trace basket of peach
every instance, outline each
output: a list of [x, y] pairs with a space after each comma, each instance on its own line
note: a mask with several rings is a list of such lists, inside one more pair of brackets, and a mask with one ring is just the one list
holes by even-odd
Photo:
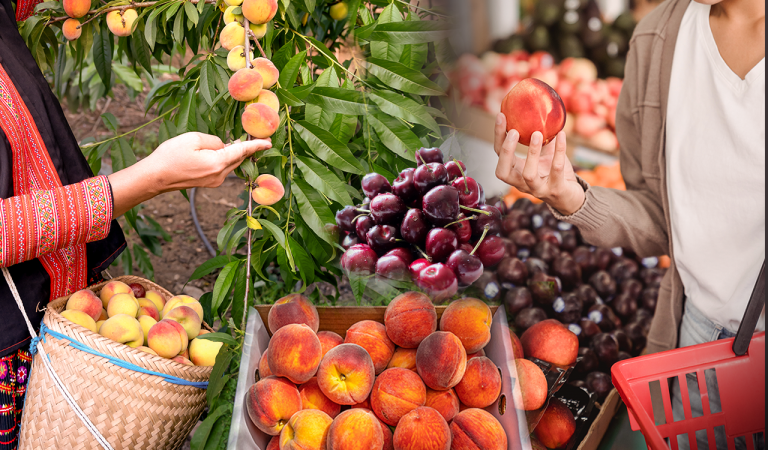
[[202, 320], [203, 310], [197, 300], [188, 296], [175, 296], [155, 283], [135, 276], [123, 276], [79, 291], [49, 303], [40, 329], [40, 339], [58, 380], [43, 367], [42, 354], [38, 352], [34, 357], [22, 421], [21, 448], [62, 448], [79, 449], [102, 448], [87, 425], [76, 417], [68, 401], [54, 384], [60, 380], [92, 425], [114, 449], [152, 448], [157, 449], [178, 449], [192, 429], [206, 405], [206, 389], [213, 365], [222, 343], [200, 338], [211, 330]]

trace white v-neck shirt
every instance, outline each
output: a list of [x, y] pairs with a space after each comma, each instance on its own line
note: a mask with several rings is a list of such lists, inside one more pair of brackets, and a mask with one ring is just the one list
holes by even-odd
[[[684, 286], [687, 299], [711, 321], [734, 332], [738, 329], [765, 255], [765, 59], [761, 60], [743, 80], [730, 69], [719, 52], [710, 27], [710, 6], [691, 2], [683, 18], [677, 39], [671, 75], [666, 122], [666, 145], [667, 179], [674, 257]], [[757, 326], [764, 331], [764, 317]]]

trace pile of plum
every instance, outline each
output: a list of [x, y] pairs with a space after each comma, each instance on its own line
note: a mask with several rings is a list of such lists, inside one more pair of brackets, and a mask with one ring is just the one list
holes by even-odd
[[505, 254], [504, 244], [498, 235], [501, 230], [501, 213], [497, 207], [486, 204], [482, 186], [474, 179], [465, 175], [465, 164], [455, 159], [445, 162], [440, 148], [422, 148], [416, 151], [417, 167], [403, 170], [391, 184], [384, 176], [376, 173], [367, 174], [362, 180], [362, 189], [366, 197], [362, 205], [345, 207], [336, 214], [337, 225], [346, 233], [342, 242], [345, 252], [341, 259], [342, 267], [348, 275], [357, 276], [373, 275], [386, 279], [400, 281], [412, 281], [436, 301], [445, 300], [455, 295], [460, 287], [469, 286], [483, 274], [484, 267], [492, 267], [499, 263]]

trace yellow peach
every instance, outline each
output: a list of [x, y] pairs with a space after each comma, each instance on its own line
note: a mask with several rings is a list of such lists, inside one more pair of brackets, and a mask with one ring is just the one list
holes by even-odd
[[261, 103], [266, 105], [276, 111], [274, 112], [279, 112], [280, 105], [279, 100], [277, 96], [274, 92], [267, 90], [262, 89], [257, 98], [248, 103]]
[[224, 23], [227, 25], [233, 22], [242, 22], [243, 18], [242, 14], [235, 14], [234, 11], [239, 7], [235, 6], [228, 6], [224, 12], [223, 17]]
[[77, 310], [66, 310], [62, 311], [61, 315], [70, 321], [84, 327], [93, 332], [98, 332], [96, 325], [96, 323], [91, 316], [81, 311]]
[[250, 386], [246, 394], [246, 407], [249, 417], [255, 426], [265, 433], [272, 436], [280, 435], [281, 431], [292, 416], [302, 409], [302, 402], [300, 394], [295, 385], [285, 378], [271, 376], [262, 379]]
[[189, 359], [197, 366], [213, 366], [217, 356], [224, 343], [209, 340], [196, 338], [191, 341], [189, 345]]
[[155, 321], [159, 320], [159, 312], [154, 303], [146, 298], [138, 298], [139, 309], [137, 317], [146, 316], [152, 317]]
[[137, 346], [136, 349], [146, 353], [158, 356], [156, 352], [150, 348], [145, 346]]
[[146, 345], [148, 341], [147, 339], [149, 331], [157, 322], [153, 317], [144, 315], [146, 316], [141, 316], [137, 318], [142, 329], [144, 337], [144, 344]]
[[254, 184], [255, 186], [252, 192], [253, 201], [261, 205], [272, 205], [282, 199], [285, 193], [285, 189], [279, 179], [272, 175], [268, 174], [262, 174], [257, 177]]
[[247, 133], [256, 138], [263, 139], [267, 138], [273, 135], [279, 125], [280, 120], [278, 114], [268, 106], [258, 103], [254, 103], [246, 107], [242, 115], [242, 124], [243, 128]]
[[245, 45], [245, 31], [242, 25], [237, 22], [231, 22], [223, 28], [220, 34], [220, 40], [221, 46], [227, 50], [231, 50], [237, 46]]
[[261, 74], [263, 81], [263, 89], [269, 89], [275, 85], [279, 77], [279, 71], [269, 59], [262, 57], [260, 57], [253, 60], [252, 61], [253, 68]]
[[330, 15], [334, 20], [339, 21], [344, 19], [348, 16], [349, 8], [346, 2], [338, 2], [340, 3], [333, 4], [330, 8]]
[[263, 24], [269, 22], [275, 15], [277, 11], [277, 0], [243, 0], [242, 7], [243, 15], [251, 22], [257, 24]]
[[202, 319], [204, 315], [203, 311], [202, 306], [196, 299], [190, 296], [186, 295], [177, 295], [168, 300], [161, 312], [161, 318], [165, 318], [166, 314], [173, 309], [178, 306], [187, 306], [193, 309], [198, 315]]
[[[246, 63], [245, 52], [244, 46], [240, 45], [241, 46], [236, 46], [230, 50], [227, 56], [227, 65], [229, 69], [235, 72], [246, 67]], [[250, 59], [253, 60], [255, 55], [251, 51]]]
[[131, 347], [137, 347], [143, 345], [144, 341], [144, 335], [141, 326], [134, 316], [122, 314], [117, 314], [106, 320], [99, 328], [99, 334], [116, 342], [123, 343]]
[[319, 410], [311, 409], [304, 409], [294, 414], [285, 426], [281, 431], [279, 444], [281, 450], [326, 450], [327, 444], [327, 435], [333, 419], [324, 412]]
[[84, 312], [91, 317], [94, 321], [99, 320], [102, 309], [102, 301], [97, 297], [93, 291], [86, 289], [75, 292], [66, 302], [66, 310], [76, 310]]
[[145, 298], [151, 301], [155, 306], [158, 312], [162, 311], [166, 302], [165, 298], [161, 294], [156, 291], [148, 290], [145, 294]]
[[86, 15], [90, 9], [91, 3], [89, 0], [63, 0], [62, 4], [66, 14], [72, 18], [76, 19], [82, 17]]
[[106, 319], [104, 320], [100, 320], [96, 322], [96, 325], [97, 333], [101, 326], [106, 320]]
[[127, 9], [123, 11], [116, 10], [109, 12], [106, 19], [108, 27], [113, 34], [122, 37], [128, 36], [132, 33], [134, 24], [138, 17], [136, 10], [132, 9]]
[[256, 99], [261, 93], [263, 81], [259, 72], [254, 69], [243, 68], [233, 74], [228, 83], [228, 90], [233, 99], [238, 101], [247, 102]]
[[97, 321], [104, 321], [108, 319], [109, 317], [105, 309], [102, 306], [101, 312]]
[[78, 27], [80, 27], [80, 21], [76, 19], [72, 18], [65, 20], [62, 26], [62, 32], [65, 38], [71, 41], [79, 38], [82, 33], [82, 29]]
[[266, 34], [268, 30], [267, 28], [268, 23], [260, 24], [249, 23], [249, 27], [251, 32], [254, 39], [259, 39], [263, 38]]
[[191, 308], [185, 305], [181, 305], [174, 308], [165, 315], [163, 319], [172, 320], [181, 324], [187, 334], [189, 340], [191, 340], [198, 336], [201, 328], [201, 320], [197, 313]]
[[107, 316], [112, 317], [118, 314], [125, 314], [135, 318], [137, 316], [139, 309], [139, 304], [136, 298], [129, 294], [116, 294], [111, 298], [107, 307]]
[[186, 350], [188, 340], [186, 332], [179, 323], [169, 320], [162, 320], [150, 328], [147, 338], [147, 345], [161, 356], [167, 358], [173, 358]]
[[224, 0], [224, 3], [228, 6], [239, 6], [242, 4], [243, 0]]
[[186, 357], [179, 355], [178, 355], [170, 359], [173, 361], [183, 365], [194, 366], [193, 362], [186, 358]]
[[114, 295], [120, 293], [124, 293], [128, 294], [133, 295], [132, 289], [126, 284], [120, 281], [112, 280], [102, 287], [100, 294], [100, 298], [102, 302], [102, 307], [106, 309], [108, 305], [110, 298]]

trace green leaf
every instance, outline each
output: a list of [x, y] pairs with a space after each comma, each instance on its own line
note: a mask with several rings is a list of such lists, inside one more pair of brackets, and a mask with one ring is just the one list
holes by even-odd
[[114, 132], [118, 130], [119, 126], [119, 122], [115, 116], [111, 113], [108, 112], [101, 115], [102, 120], [105, 126], [110, 130]]
[[92, 50], [94, 64], [97, 72], [107, 90], [109, 90], [111, 84], [112, 68], [112, 35], [104, 24], [99, 32], [95, 35]]
[[371, 164], [372, 171], [379, 174], [384, 176], [391, 184], [397, 176], [393, 173], [386, 169], [374, 163]]
[[155, 45], [157, 37], [157, 16], [163, 12], [164, 8], [161, 6], [154, 10], [150, 15], [145, 24], [144, 35], [148, 44], [150, 49], [154, 50]]
[[304, 103], [289, 91], [283, 88], [279, 88], [276, 90], [276, 94], [281, 104], [284, 104], [290, 106], [298, 107], [304, 105]]
[[415, 161], [414, 151], [423, 146], [423, 145], [416, 135], [403, 123], [396, 118], [384, 114], [379, 113], [367, 117], [369, 122], [374, 129], [384, 145], [389, 149], [406, 160]]
[[188, 281], [196, 280], [201, 278], [224, 266], [233, 260], [233, 256], [227, 255], [220, 255], [210, 259], [195, 269], [192, 275], [190, 276]]
[[[202, 63], [200, 71], [199, 89], [204, 99], [205, 99], [209, 106], [213, 106], [214, 104], [213, 98], [215, 93], [215, 76], [216, 78], [215, 70], [210, 62], [208, 61]], [[190, 2], [185, 4], [191, 4]]]
[[[401, 55], [403, 51], [403, 45], [396, 43], [391, 43], [379, 40], [375, 42], [370, 42], [371, 54], [374, 58], [378, 58], [391, 61], [399, 61]], [[397, 7], [395, 3], [391, 3], [382, 11], [377, 20], [376, 29], [390, 23], [398, 23], [403, 21], [402, 15]], [[371, 40], [369, 35], [366, 39]], [[375, 31], [370, 34], [375, 35]]]
[[370, 94], [371, 100], [384, 112], [392, 116], [400, 118], [407, 121], [420, 124], [440, 134], [440, 127], [424, 106], [409, 98], [390, 91], [379, 90]]
[[443, 89], [420, 72], [397, 62], [388, 61], [376, 58], [367, 58], [370, 72], [385, 84], [395, 89], [408, 93], [420, 95], [441, 96], [445, 95]]
[[418, 44], [437, 41], [447, 38], [451, 30], [451, 24], [444, 21], [436, 21], [428, 20], [426, 21], [402, 21], [386, 23], [380, 21], [375, 30], [368, 38], [369, 41], [377, 41], [386, 42], [390, 44]]
[[113, 63], [112, 68], [119, 79], [129, 87], [134, 90], [138, 92], [143, 92], [143, 83], [140, 77], [132, 70], [126, 66], [117, 63]]
[[359, 91], [333, 87], [315, 87], [310, 95], [306, 98], [306, 102], [312, 104], [319, 106], [325, 111], [350, 115], [364, 115], [370, 113], [372, 106], [368, 106], [364, 93]]
[[299, 209], [302, 218], [313, 231], [322, 239], [332, 245], [337, 244], [333, 240], [329, 232], [325, 229], [325, 225], [331, 223], [335, 223], [335, 218], [322, 196], [314, 189], [301, 179], [295, 178], [292, 187], [292, 191], [295, 195]]
[[117, 139], [117, 148], [113, 147], [111, 153], [113, 169], [115, 172], [131, 166], [137, 162], [135, 155], [129, 143], [123, 138]]
[[267, 281], [269, 278], [265, 277], [262, 271], [262, 262], [263, 250], [264, 246], [267, 242], [267, 239], [262, 239], [253, 244], [252, 250], [251, 265], [256, 272], [263, 280]]
[[182, 99], [180, 108], [177, 114], [177, 120], [176, 124], [178, 132], [195, 131], [196, 127], [196, 97], [194, 89], [190, 87]]
[[184, 15], [185, 15], [182, 9], [175, 17], [173, 28], [173, 36], [176, 43], [180, 45], [183, 43], [185, 30], [184, 25]]
[[[208, 391], [206, 393], [207, 403], [211, 404], [216, 396], [215, 391], [220, 391], [226, 382], [224, 379], [224, 373], [229, 370], [230, 363], [237, 353], [229, 346], [222, 346], [217, 355], [209, 379]], [[230, 336], [223, 333], [205, 333], [208, 334], [221, 334], [225, 336]], [[235, 340], [230, 337], [233, 342]], [[236, 345], [231, 346], [236, 348]]]
[[275, 238], [278, 244], [284, 249], [286, 245], [285, 239], [285, 235], [281, 229], [271, 221], [264, 219], [258, 219], [259, 223], [261, 224], [263, 228], [270, 232]]
[[337, 114], [331, 126], [330, 131], [336, 137], [343, 143], [347, 143], [355, 133], [358, 122], [358, 117], [353, 115]]
[[279, 80], [280, 86], [283, 88], [291, 88], [295, 83], [301, 66], [305, 61], [307, 52], [305, 50], [292, 57], [285, 66], [280, 73]]
[[352, 290], [358, 305], [361, 305], [361, 301], [368, 281], [368, 277], [364, 276], [357, 275], [350, 273], [348, 277], [349, 279]]
[[199, 18], [199, 13], [194, 4], [188, 1], [184, 1], [184, 9], [187, 16], [197, 27]]
[[330, 165], [346, 172], [353, 173], [361, 175], [365, 173], [365, 169], [354, 156], [347, 146], [342, 143], [334, 136], [330, 132], [320, 128], [305, 121], [297, 121], [294, 125], [296, 130], [312, 151], [322, 160]]
[[352, 200], [346, 191], [345, 185], [334, 173], [314, 159], [308, 157], [296, 156], [296, 162], [298, 167], [301, 171], [307, 183], [314, 187], [328, 197], [343, 205], [347, 205], [352, 204]]
[[338, 63], [336, 56], [328, 49], [326, 45], [320, 42], [316, 39], [310, 36], [303, 36], [303, 38], [307, 40], [310, 44], [323, 54], [329, 61], [329, 63], [334, 63], [332, 62]]
[[427, 59], [429, 46], [426, 44], [407, 44], [405, 46], [399, 62], [415, 70], [420, 70], [424, 65]]
[[[212, 428], [227, 411], [227, 407], [220, 407], [210, 413], [197, 429], [191, 441], [191, 448], [195, 450], [201, 450], [205, 448], [211, 433]], [[214, 437], [218, 439], [218, 436]]]
[[217, 278], [214, 285], [211, 309], [214, 317], [217, 317], [219, 307], [223, 302], [224, 298], [229, 294], [237, 271], [237, 268], [241, 262], [239, 259], [226, 264]]
[[214, 342], [221, 342], [228, 345], [235, 347], [238, 345], [238, 342], [228, 334], [219, 332], [213, 333], [207, 333], [196, 337], [205, 340], [210, 340]]
[[[318, 126], [325, 130], [329, 129], [335, 117], [335, 113], [327, 111], [317, 105], [309, 104], [305, 107], [305, 120], [310, 123]], [[340, 85], [338, 76], [334, 67], [330, 67], [323, 71], [313, 85], [313, 88], [322, 87], [331, 87], [338, 88]]]
[[136, 262], [140, 271], [150, 280], [154, 280], [154, 273], [153, 266], [146, 251], [142, 247], [137, 244], [134, 244], [133, 249], [134, 256], [136, 257]]
[[292, 237], [288, 236], [288, 243], [299, 274], [304, 282], [304, 289], [310, 284], [314, 282], [315, 264], [313, 260], [302, 246], [295, 240]]
[[131, 47], [134, 58], [139, 64], [151, 74], [152, 74], [151, 58], [151, 51], [145, 38], [145, 34], [139, 33], [132, 34], [131, 43]]
[[316, 0], [303, 0], [304, 5], [306, 9], [311, 14], [314, 10], [315, 12], [316, 4]]

